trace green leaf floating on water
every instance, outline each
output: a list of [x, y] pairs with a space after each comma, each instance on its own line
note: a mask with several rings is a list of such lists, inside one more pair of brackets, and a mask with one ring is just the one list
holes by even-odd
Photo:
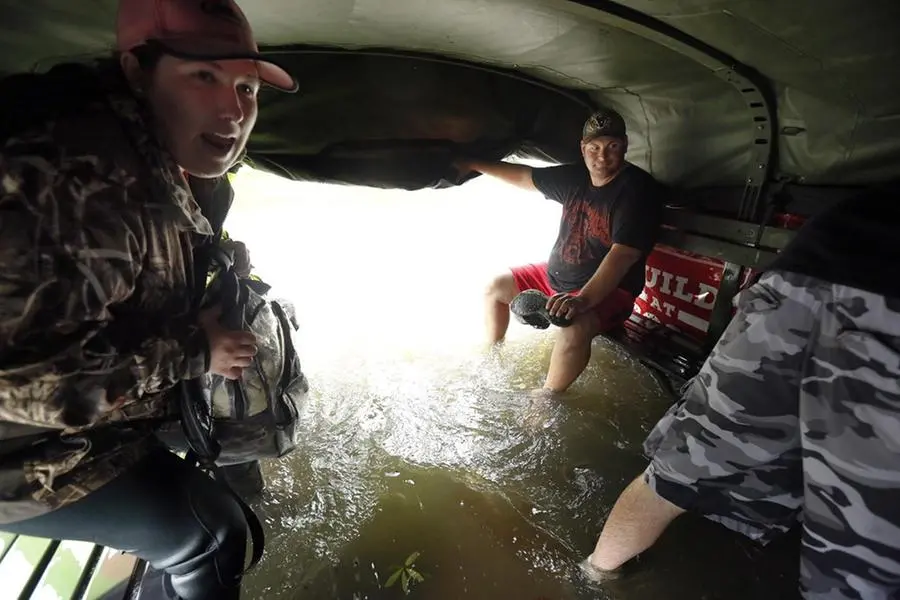
[[402, 569], [394, 572], [387, 580], [384, 587], [390, 587], [394, 585], [400, 576], [402, 572]]
[[423, 582], [424, 578], [422, 574], [415, 570], [410, 568], [406, 570], [408, 574], [411, 579], [417, 582]]
[[415, 562], [422, 553], [418, 551], [415, 551], [407, 557], [402, 566], [394, 565], [390, 568], [396, 569], [385, 582], [385, 588], [392, 587], [399, 580], [401, 583], [401, 587], [405, 595], [410, 594], [410, 584], [425, 582], [425, 577], [417, 570], [413, 566]]

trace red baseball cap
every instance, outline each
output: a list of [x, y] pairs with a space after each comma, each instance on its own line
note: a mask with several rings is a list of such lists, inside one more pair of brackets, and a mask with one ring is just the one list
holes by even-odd
[[262, 56], [254, 40], [250, 24], [234, 0], [119, 0], [117, 23], [117, 50], [124, 52], [149, 42], [160, 44], [167, 53], [177, 57], [192, 60], [252, 59], [256, 61], [260, 79], [271, 86], [286, 92], [296, 92], [299, 83], [286, 70], [273, 61]]

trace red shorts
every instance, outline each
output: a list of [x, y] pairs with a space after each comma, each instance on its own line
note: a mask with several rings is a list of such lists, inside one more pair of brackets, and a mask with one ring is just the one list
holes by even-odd
[[[617, 328], [629, 318], [632, 313], [635, 298], [628, 291], [621, 289], [616, 289], [599, 305], [593, 309], [599, 317], [601, 324], [601, 333]], [[549, 297], [559, 293], [551, 288], [547, 274], [547, 262], [538, 264], [530, 264], [511, 268], [514, 280], [519, 292], [529, 289], [537, 289]]]

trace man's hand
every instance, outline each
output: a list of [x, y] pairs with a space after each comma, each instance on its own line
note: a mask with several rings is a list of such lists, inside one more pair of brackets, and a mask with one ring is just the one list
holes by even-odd
[[472, 171], [473, 171], [470, 160], [461, 158], [453, 161], [452, 165], [455, 170], [462, 176], [466, 175]]
[[253, 333], [245, 331], [234, 331], [225, 329], [219, 322], [222, 308], [217, 306], [201, 312], [199, 321], [207, 335], [210, 353], [210, 372], [232, 380], [240, 378], [242, 374], [243, 369], [249, 366], [257, 352], [256, 338]]
[[550, 315], [567, 319], [572, 320], [577, 316], [589, 310], [591, 306], [586, 298], [582, 296], [565, 293], [557, 293], [548, 299], [546, 307]]

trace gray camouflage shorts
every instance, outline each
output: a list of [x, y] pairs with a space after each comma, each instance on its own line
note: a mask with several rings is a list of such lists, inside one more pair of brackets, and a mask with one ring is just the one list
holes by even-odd
[[685, 386], [680, 402], [671, 408], [648, 436], [644, 448], [651, 461], [643, 477], [656, 493], [683, 509], [696, 512], [765, 544], [799, 520], [803, 523], [800, 589], [806, 599], [900, 599], [900, 300], [792, 273], [770, 272], [739, 296], [737, 314], [696, 377]]

